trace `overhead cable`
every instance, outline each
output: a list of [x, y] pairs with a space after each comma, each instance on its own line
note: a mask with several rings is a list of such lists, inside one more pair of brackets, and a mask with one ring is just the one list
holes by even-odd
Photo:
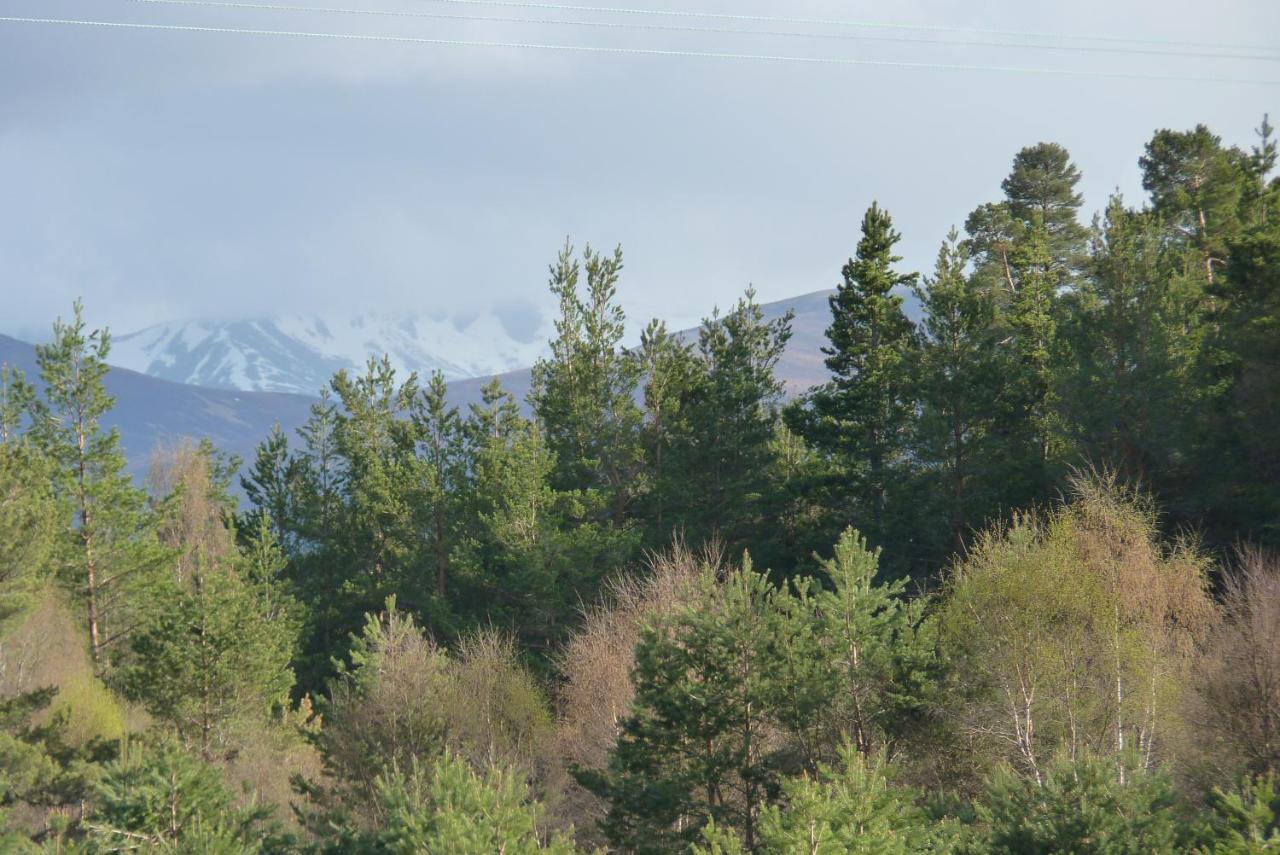
[[114, 30], [130, 30], [285, 37], [289, 38], [481, 48], [530, 50], [587, 54], [709, 59], [838, 66], [858, 66], [936, 70], [1050, 75], [1271, 86], [1280, 86], [1280, 81], [1259, 79], [1080, 69], [965, 64], [831, 57], [824, 57], [609, 46], [432, 38], [386, 35], [299, 31], [35, 17], [0, 16], [0, 23], [73, 26]]

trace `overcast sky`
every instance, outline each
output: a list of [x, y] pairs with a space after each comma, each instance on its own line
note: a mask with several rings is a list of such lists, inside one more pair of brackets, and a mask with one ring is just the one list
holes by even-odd
[[[940, 239], [977, 204], [995, 198], [1016, 149], [1044, 139], [1063, 143], [1081, 167], [1090, 211], [1118, 186], [1136, 200], [1140, 190], [1136, 159], [1153, 129], [1207, 123], [1228, 141], [1248, 146], [1263, 112], [1280, 113], [1280, 85], [1280, 62], [1187, 56], [1223, 50], [1155, 42], [1246, 44], [1280, 55], [1280, 4], [1274, 0], [1118, 0], [870, 3], [859, 0], [627, 0], [636, 7], [1144, 39], [1142, 54], [658, 31], [166, 5], [128, 0], [0, 0], [0, 15], [299, 31], [1117, 72], [1233, 79], [1231, 83], [610, 54], [0, 23], [0, 330], [28, 334], [84, 296], [92, 320], [122, 332], [172, 318], [373, 310], [467, 313], [496, 305], [546, 307], [546, 266], [565, 237], [626, 251], [622, 301], [634, 317], [662, 316], [683, 325], [732, 300], [751, 282], [766, 301], [834, 285], [856, 241], [860, 216], [873, 199], [893, 212], [909, 267], [929, 268]], [[1020, 37], [576, 12], [436, 0], [287, 0], [295, 4], [442, 14], [788, 30], [917, 39], [1044, 42]], [[1117, 42], [1054, 41], [1058, 45], [1120, 47]]]

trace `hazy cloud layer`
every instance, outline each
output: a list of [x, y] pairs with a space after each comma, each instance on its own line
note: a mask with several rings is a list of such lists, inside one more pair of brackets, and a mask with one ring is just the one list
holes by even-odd
[[[627, 251], [622, 298], [635, 316], [660, 314], [681, 325], [733, 300], [749, 281], [769, 300], [833, 285], [853, 245], [862, 211], [875, 198], [894, 212], [910, 265], [929, 267], [938, 242], [975, 204], [993, 197], [1017, 147], [1043, 139], [1065, 143], [1081, 166], [1091, 210], [1115, 187], [1139, 194], [1136, 159], [1153, 128], [1207, 122], [1230, 141], [1248, 145], [1263, 111], [1280, 112], [1277, 86], [562, 53], [0, 23], [0, 331], [28, 332], [84, 296], [93, 317], [122, 331], [170, 318], [385, 309], [448, 313], [547, 305], [544, 270], [565, 236]], [[1280, 80], [1280, 63], [873, 42], [788, 39], [207, 8], [175, 8], [125, 0], [3, 0], [0, 15], [819, 56]], [[649, 7], [1265, 45], [1280, 53], [1280, 4], [1273, 2], [923, 2], [905, 3], [634, 0]], [[483, 16], [556, 17], [550, 12], [413, 0], [308, 0], [307, 4]]]

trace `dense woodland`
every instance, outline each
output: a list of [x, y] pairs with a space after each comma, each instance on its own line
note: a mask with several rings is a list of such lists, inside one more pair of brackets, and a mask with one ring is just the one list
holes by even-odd
[[[276, 430], [244, 464], [203, 443], [156, 448], [145, 488], [128, 476], [117, 435], [103, 427], [110, 339], [75, 311], [38, 350], [39, 378], [0, 372], [0, 843], [3, 852], [734, 853], [1260, 853], [1280, 851], [1280, 327], [1280, 184], [1276, 144], [1265, 121], [1253, 148], [1226, 147], [1208, 128], [1156, 132], [1140, 156], [1146, 200], [1114, 199], [1086, 225], [1069, 152], [1046, 142], [1020, 150], [996, 200], [979, 206], [942, 243], [931, 273], [904, 271], [889, 211], [872, 204], [833, 297], [825, 351], [830, 382], [788, 401], [773, 369], [789, 338], [789, 318], [766, 322], [752, 291], [685, 341], [654, 321], [630, 349], [618, 300], [623, 256], [565, 246], [549, 269], [560, 320], [525, 407], [495, 384], [466, 412], [449, 405], [443, 377], [397, 377], [386, 361], [335, 377], [296, 437]], [[910, 292], [923, 308], [919, 324], [903, 313]]]

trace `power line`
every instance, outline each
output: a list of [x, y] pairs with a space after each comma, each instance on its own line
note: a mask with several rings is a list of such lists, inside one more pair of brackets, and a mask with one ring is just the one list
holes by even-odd
[[842, 58], [623, 47], [429, 38], [402, 36], [277, 30], [31, 17], [0, 16], [0, 23], [18, 23], [88, 27], [105, 29], [248, 35], [461, 47], [517, 49], [589, 54], [670, 57], [844, 66], [862, 66], [913, 69], [1097, 77], [1115, 79], [1128, 79], [1272, 86], [1280, 86], [1280, 81], [1254, 79], [1103, 71], [1088, 69], [1065, 69]]
[[532, 25], [566, 26], [624, 30], [781, 37], [807, 39], [924, 44], [938, 46], [983, 47], [1014, 49], [1170, 56], [1189, 58], [1235, 59], [1275, 62], [1280, 60], [1280, 55], [1257, 55], [1233, 53], [1195, 52], [1164, 48], [1157, 49], [1090, 45], [1048, 45], [975, 40], [941, 40], [915, 36], [901, 36], [846, 33], [828, 33], [644, 23], [519, 17], [493, 17], [460, 14], [287, 5], [229, 0], [125, 0], [134, 3], [188, 7], [257, 10], [319, 14], [324, 13], [402, 18]]
[[678, 10], [661, 10], [637, 8], [562, 4], [529, 0], [423, 0], [429, 2], [465, 5], [624, 15], [677, 17], [775, 24], [794, 24], [876, 29], [889, 29], [1048, 39], [1112, 42], [1215, 49], [1274, 50], [1276, 45], [1255, 45], [1135, 38], [1119, 36], [992, 29], [938, 25], [921, 25], [784, 16], [756, 15]]

